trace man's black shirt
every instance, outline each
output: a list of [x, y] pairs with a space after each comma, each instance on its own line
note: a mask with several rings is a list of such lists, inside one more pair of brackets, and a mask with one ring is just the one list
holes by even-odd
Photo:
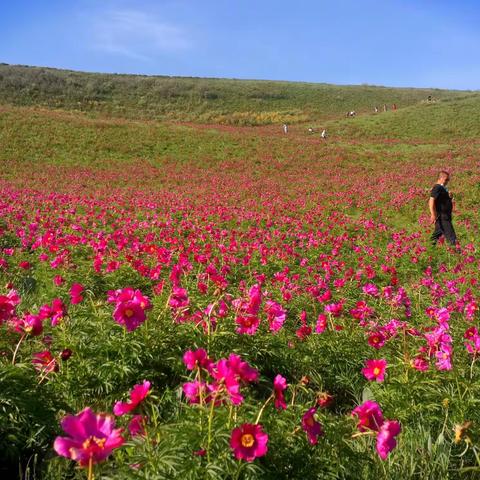
[[436, 184], [432, 189], [431, 193], [431, 197], [435, 198], [435, 208], [438, 216], [445, 218], [451, 218], [452, 212], [452, 201], [448, 192], [444, 186], [440, 184]]

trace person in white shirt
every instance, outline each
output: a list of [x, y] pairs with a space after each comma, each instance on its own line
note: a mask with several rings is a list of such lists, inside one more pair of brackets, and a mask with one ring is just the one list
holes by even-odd
[[287, 124], [283, 124], [283, 130], [286, 135], [288, 132], [288, 126]]
[[324, 128], [321, 134], [322, 139], [326, 140], [327, 136], [326, 128], [325, 130]]

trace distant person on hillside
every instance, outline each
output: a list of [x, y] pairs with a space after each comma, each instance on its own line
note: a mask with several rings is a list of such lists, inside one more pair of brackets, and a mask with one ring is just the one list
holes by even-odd
[[311, 135], [314, 131], [312, 127], [309, 127], [308, 130], [308, 131]]
[[432, 96], [430, 95], [428, 95], [427, 101], [430, 102], [432, 101]]
[[327, 134], [326, 129], [323, 129], [322, 133], [321, 134], [321, 138], [324, 140], [328, 139], [327, 138]]
[[395, 110], [393, 111], [397, 110], [397, 105], [394, 103], [392, 106], [392, 110]]
[[287, 124], [283, 124], [283, 128], [284, 134], [287, 134], [288, 132], [288, 126]]
[[375, 106], [374, 111], [376, 113], [378, 113], [379, 110], [377, 106]]
[[450, 179], [450, 174], [446, 171], [440, 171], [437, 181], [431, 191], [429, 202], [430, 219], [432, 224], [435, 224], [435, 229], [431, 237], [432, 243], [436, 244], [439, 238], [443, 235], [448, 242], [452, 245], [457, 245], [457, 239], [455, 231], [452, 224], [453, 196], [448, 190], [447, 185]]
[[384, 104], [383, 109], [384, 112], [387, 112], [387, 106], [388, 105]]

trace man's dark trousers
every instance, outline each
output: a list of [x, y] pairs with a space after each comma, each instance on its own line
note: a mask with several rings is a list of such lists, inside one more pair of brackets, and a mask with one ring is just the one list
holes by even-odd
[[457, 243], [457, 239], [455, 231], [453, 227], [451, 217], [443, 216], [438, 216], [435, 223], [435, 230], [431, 237], [432, 243], [436, 244], [439, 238], [444, 234], [446, 240], [452, 245], [454, 245]]

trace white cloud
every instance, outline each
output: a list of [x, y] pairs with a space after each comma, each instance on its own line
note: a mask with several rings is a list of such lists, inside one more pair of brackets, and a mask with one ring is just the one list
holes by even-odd
[[92, 31], [92, 48], [102, 51], [145, 61], [153, 60], [156, 55], [163, 53], [169, 53], [181, 51], [189, 48], [191, 44], [184, 29], [170, 23], [163, 21], [156, 16], [148, 14], [142, 11], [127, 9], [123, 10], [110, 10], [96, 13], [94, 18], [89, 21]]

